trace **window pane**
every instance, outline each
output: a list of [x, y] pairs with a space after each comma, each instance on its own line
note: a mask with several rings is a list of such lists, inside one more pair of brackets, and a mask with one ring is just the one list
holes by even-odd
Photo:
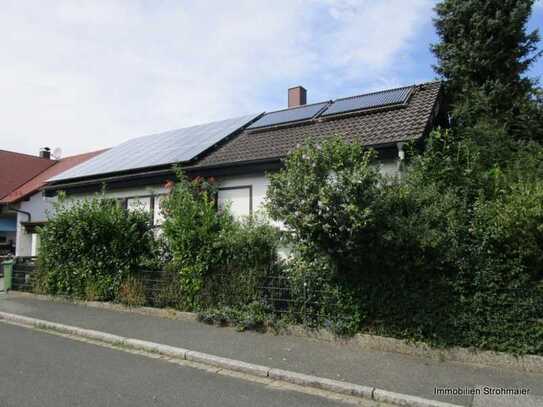
[[138, 197], [136, 198], [131, 198], [127, 199], [127, 209], [130, 210], [142, 210], [148, 212], [150, 212], [151, 206], [151, 198], [149, 197]]
[[164, 217], [161, 210], [161, 205], [165, 197], [164, 195], [160, 195], [155, 197], [154, 204], [154, 224], [157, 225], [161, 225], [164, 221]]
[[237, 217], [250, 215], [250, 210], [251, 206], [250, 199], [250, 188], [244, 187], [245, 188], [227, 189], [219, 190], [218, 195], [218, 204], [219, 208], [223, 208], [226, 203], [229, 202], [231, 211], [233, 215]]

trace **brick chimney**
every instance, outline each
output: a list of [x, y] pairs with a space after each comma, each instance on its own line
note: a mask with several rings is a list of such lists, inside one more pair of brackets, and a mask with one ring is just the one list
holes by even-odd
[[42, 147], [44, 148], [40, 148], [39, 155], [40, 158], [49, 159], [51, 158], [51, 152], [49, 147]]
[[307, 96], [307, 90], [302, 86], [297, 86], [288, 89], [288, 108], [304, 105], [308, 102], [306, 100]]

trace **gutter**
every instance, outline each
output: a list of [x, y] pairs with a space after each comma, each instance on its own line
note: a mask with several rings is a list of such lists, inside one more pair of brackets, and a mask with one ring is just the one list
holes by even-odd
[[31, 218], [31, 213], [26, 211], [20, 210], [13, 207], [9, 204], [7, 206], [8, 210], [11, 210], [17, 213], [20, 213], [26, 215], [28, 218], [28, 222], [31, 222], [32, 216]]
[[[115, 175], [102, 178], [76, 180], [69, 182], [61, 182], [44, 185], [41, 189], [46, 192], [53, 192], [61, 190], [67, 190], [77, 188], [94, 187], [112, 183], [127, 183], [137, 180], [144, 180], [154, 178], [156, 180], [176, 175], [173, 169], [174, 163], [172, 166], [166, 169], [143, 172], [119, 175]], [[192, 166], [180, 167], [182, 171], [188, 174], [201, 173], [208, 171], [214, 171], [230, 169], [238, 169], [250, 166], [262, 166], [276, 164], [280, 163], [280, 158], [274, 158], [272, 159], [267, 159], [246, 161], [230, 162], [205, 166]]]

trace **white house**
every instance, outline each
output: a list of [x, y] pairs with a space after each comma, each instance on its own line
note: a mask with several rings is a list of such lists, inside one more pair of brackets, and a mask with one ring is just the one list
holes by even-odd
[[215, 177], [219, 186], [218, 203], [229, 201], [235, 215], [247, 215], [259, 209], [266, 194], [268, 183], [266, 172], [279, 170], [283, 157], [307, 139], [321, 140], [331, 136], [341, 137], [348, 141], [357, 141], [378, 151], [378, 164], [385, 173], [396, 173], [403, 155], [403, 143], [422, 140], [432, 128], [446, 123], [440, 81], [420, 84], [306, 105], [306, 90], [301, 87], [290, 88], [288, 95], [288, 108], [276, 111], [256, 114], [135, 138], [117, 146], [49, 179], [43, 188], [46, 195], [53, 196], [60, 190], [75, 198], [83, 198], [100, 190], [105, 186], [107, 195], [124, 200], [126, 206], [143, 205], [153, 213], [155, 222], [160, 223], [159, 204], [162, 195], [166, 193], [165, 184], [176, 179], [172, 165], [178, 165], [189, 176]]

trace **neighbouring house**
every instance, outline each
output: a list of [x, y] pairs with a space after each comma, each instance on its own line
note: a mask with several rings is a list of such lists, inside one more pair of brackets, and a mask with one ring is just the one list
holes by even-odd
[[[4, 213], [11, 218], [12, 239], [16, 256], [36, 256], [39, 246], [39, 239], [36, 228], [47, 221], [47, 214], [53, 207], [56, 197], [46, 197], [40, 189], [45, 185], [48, 179], [59, 174], [96, 156], [105, 150], [71, 156], [56, 160], [50, 159], [49, 148], [43, 148], [40, 153], [40, 157], [46, 160], [46, 165], [41, 166], [30, 179], [14, 188], [0, 199], [0, 207], [4, 207]], [[6, 174], [12, 174], [17, 171], [18, 167], [6, 169]]]
[[10, 151], [0, 150], [0, 256], [10, 254], [14, 254], [15, 250], [17, 223], [17, 213], [11, 208], [7, 202], [3, 202], [3, 198], [19, 187], [27, 182], [56, 163], [50, 159], [50, 153], [48, 149], [44, 148], [40, 150], [39, 155], [35, 156]]
[[82, 198], [101, 190], [105, 184], [107, 195], [122, 201], [127, 208], [139, 206], [151, 211], [155, 225], [161, 222], [160, 201], [167, 192], [166, 184], [175, 179], [173, 164], [181, 167], [188, 176], [216, 177], [219, 186], [218, 199], [219, 206], [228, 200], [235, 215], [248, 215], [259, 209], [263, 202], [268, 184], [266, 173], [280, 169], [284, 157], [307, 139], [321, 140], [333, 136], [340, 137], [348, 141], [357, 141], [378, 151], [378, 164], [384, 173], [394, 174], [399, 171], [405, 142], [420, 142], [435, 126], [446, 125], [447, 119], [440, 82], [431, 82], [306, 105], [306, 91], [302, 86], [288, 89], [288, 109], [256, 114], [135, 138], [119, 145], [50, 179], [44, 189], [46, 194], [52, 196], [61, 190], [74, 199]]

